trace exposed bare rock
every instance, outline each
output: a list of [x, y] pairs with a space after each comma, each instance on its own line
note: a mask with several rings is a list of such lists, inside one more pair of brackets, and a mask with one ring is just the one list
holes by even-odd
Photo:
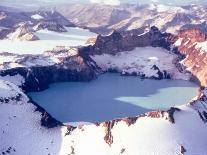
[[137, 35], [134, 30], [121, 33], [117, 31], [113, 31], [110, 35], [106, 36], [99, 35], [96, 40], [95, 44], [90, 48], [88, 52], [92, 55], [97, 54], [101, 54], [106, 53], [114, 55], [115, 54], [122, 51], [130, 51], [136, 48], [137, 47], [144, 47], [149, 46], [158, 47], [162, 47], [168, 49], [170, 49], [170, 42], [168, 42], [168, 37], [172, 36], [171, 35], [166, 33], [162, 33], [157, 29], [159, 28], [152, 26], [154, 27], [151, 27], [150, 31], [145, 33], [141, 35]]
[[205, 25], [197, 26], [206, 20], [206, 7], [201, 5], [191, 5], [183, 6], [161, 5], [152, 3], [148, 5], [135, 5], [123, 4], [119, 6], [106, 6], [99, 4], [89, 4], [87, 5], [83, 4], [65, 5], [57, 6], [57, 10], [59, 11], [66, 17], [75, 24], [81, 27], [86, 27], [93, 31], [104, 34], [109, 33], [113, 30], [123, 31], [135, 29], [143, 27], [155, 26], [159, 28], [162, 32], [166, 32], [176, 34], [181, 28], [185, 28], [186, 25], [190, 25], [194, 28], [197, 27], [206, 31]]
[[73, 146], [71, 146], [71, 153], [68, 155], [72, 155], [75, 154], [75, 150]]
[[182, 146], [180, 147], [181, 153], [183, 155], [187, 152], [185, 148], [183, 147], [185, 146]]
[[152, 118], [164, 118], [164, 119], [169, 121], [170, 122], [174, 124], [175, 122], [174, 116], [175, 112], [180, 112], [181, 110], [181, 109], [173, 107], [172, 106], [169, 110], [165, 111], [154, 111], [146, 113], [145, 116]]
[[[50, 83], [63, 81], [88, 81], [93, 79], [97, 77], [97, 74], [101, 73], [100, 69], [92, 59], [87, 55], [80, 55], [77, 49], [68, 49], [70, 50], [64, 49], [66, 50], [54, 51], [48, 51], [43, 55], [10, 55], [5, 53], [4, 56], [11, 57], [11, 60], [2, 64], [3, 69], [0, 71], [0, 75], [4, 77], [8, 75], [14, 76], [16, 75], [20, 75], [25, 78], [25, 82], [22, 86], [23, 89], [27, 91], [37, 91], [42, 90], [47, 88]], [[9, 68], [10, 63], [17, 65]], [[53, 60], [55, 61], [51, 61], [51, 57]]]
[[0, 101], [2, 104], [5, 103], [9, 103], [11, 101], [21, 101], [21, 99], [22, 95], [20, 94], [15, 95], [17, 96], [5, 97], [0, 97]]
[[123, 154], [124, 153], [126, 149], [124, 148], [122, 148], [120, 154], [119, 155]]
[[73, 131], [74, 130], [77, 128], [70, 125], [67, 125], [67, 133], [65, 133], [65, 136], [70, 135]]
[[179, 33], [174, 39], [175, 45], [177, 44], [178, 51], [185, 57], [182, 63], [187, 69], [188, 70], [198, 78], [201, 83], [201, 85], [206, 86], [207, 84], [207, 69], [206, 71], [207, 65], [207, 54], [205, 48], [204, 48], [206, 43], [207, 37], [206, 35], [199, 30], [197, 29], [190, 29], [188, 30], [184, 30]]
[[[58, 12], [53, 10], [48, 11], [44, 9], [45, 10], [33, 11], [26, 12], [18, 11], [14, 11], [11, 9], [6, 10], [0, 11], [0, 27], [13, 28], [20, 23], [30, 22], [33, 26], [42, 21], [52, 21], [57, 23], [63, 26], [75, 26], [69, 21], [62, 15]], [[36, 17], [42, 17], [40, 18], [34, 18]]]
[[44, 112], [43, 114], [42, 112], [41, 125], [47, 127], [48, 128], [52, 128], [56, 127], [60, 125], [62, 125], [62, 123], [53, 118], [51, 115], [46, 112]]
[[42, 21], [40, 22], [36, 25], [35, 25], [33, 29], [36, 31], [43, 29], [46, 29], [51, 31], [60, 32], [67, 32], [67, 31], [64, 27], [63, 25], [56, 23], [58, 22], [52, 21]]
[[139, 117], [130, 117], [122, 119], [122, 121], [125, 121], [128, 126], [135, 124], [138, 118]]
[[9, 34], [8, 35], [8, 39], [13, 40], [27, 41], [31, 41], [38, 40], [38, 37], [36, 36], [35, 35], [33, 32], [32, 28], [26, 23], [21, 24], [19, 27], [17, 27], [15, 31]]
[[86, 43], [86, 44], [90, 44], [94, 45], [96, 41], [97, 38], [89, 38]]
[[186, 29], [188, 30], [183, 30], [179, 32], [178, 37], [183, 38], [185, 42], [185, 39], [189, 39], [193, 42], [202, 42], [207, 40], [207, 38], [205, 34], [201, 31], [198, 29]]
[[98, 122], [97, 126], [104, 127], [105, 129], [105, 134], [104, 139], [106, 143], [110, 146], [113, 144], [113, 136], [111, 132], [111, 131], [114, 125], [115, 121], [110, 121], [106, 122], [103, 122], [99, 124]]
[[31, 33], [28, 33], [24, 35], [19, 38], [20, 41], [32, 41], [39, 40], [39, 39], [35, 34]]
[[175, 123], [174, 114], [176, 112], [180, 112], [181, 110], [181, 109], [173, 107], [172, 107], [167, 111], [168, 115], [168, 119], [171, 123]]

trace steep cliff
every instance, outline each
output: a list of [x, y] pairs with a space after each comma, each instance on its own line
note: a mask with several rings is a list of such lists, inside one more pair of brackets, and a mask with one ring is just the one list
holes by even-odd
[[78, 49], [74, 48], [70, 49], [65, 49], [49, 51], [46, 52], [42, 55], [19, 55], [7, 53], [2, 53], [0, 54], [4, 59], [0, 63], [1, 69], [0, 73], [1, 79], [6, 79], [11, 76], [12, 77], [19, 76], [23, 77], [24, 81], [20, 86], [26, 91], [37, 91], [48, 88], [48, 84], [56, 82], [73, 81], [88, 81], [96, 78], [97, 74], [101, 72], [100, 68], [96, 64], [88, 55], [83, 57], [78, 53]]
[[197, 29], [191, 29], [187, 30], [184, 30], [179, 33], [176, 37], [172, 38], [172, 41], [177, 49], [174, 50], [178, 50], [185, 58], [182, 61], [181, 63], [193, 74], [200, 80], [201, 84], [201, 85], [206, 86], [207, 84], [207, 69], [206, 71], [207, 66], [207, 62], [206, 57], [207, 59], [207, 37], [204, 33]]
[[141, 34], [137, 34], [135, 30], [128, 31], [124, 32], [113, 31], [110, 35], [106, 36], [99, 35], [96, 40], [96, 41], [95, 45], [91, 47], [90, 53], [91, 55], [98, 54], [108, 53], [109, 54], [117, 54], [117, 52], [126, 51], [130, 51], [137, 47], [144, 47], [148, 46], [157, 47], [162, 47], [166, 49], [169, 49], [170, 45], [168, 42], [167, 38], [170, 37], [170, 34], [166, 33], [161, 33], [158, 28], [153, 26], [148, 32]]
[[162, 33], [158, 28], [153, 26], [148, 32], [141, 34], [135, 30], [120, 32], [114, 31], [111, 35], [105, 36], [99, 35], [96, 40], [95, 45], [87, 47], [81, 49], [79, 53], [89, 54], [90, 56], [97, 64], [104, 71], [109, 71], [118, 72], [124, 75], [134, 75], [139, 76], [143, 78], [164, 79], [183, 79], [188, 80], [192, 78], [191, 74], [185, 70], [179, 62], [182, 58], [181, 54], [177, 52], [171, 50], [171, 39], [173, 35], [166, 33]]

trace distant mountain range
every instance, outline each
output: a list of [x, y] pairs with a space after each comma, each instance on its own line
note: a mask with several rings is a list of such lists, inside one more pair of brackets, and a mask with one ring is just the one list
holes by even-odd
[[23, 9], [28, 8], [35, 8], [45, 6], [49, 6], [53, 5], [54, 6], [60, 4], [72, 4], [76, 3], [83, 4], [90, 4], [95, 3], [112, 5], [125, 4], [150, 4], [154, 3], [155, 4], [176, 5], [178, 6], [183, 5], [194, 4], [198, 4], [202, 5], [207, 4], [206, 1], [207, 0], [182, 0], [184, 1], [178, 0], [174, 0], [173, 2], [170, 0], [69, 0], [28, 0], [1, 0], [1, 5], [15, 7]]
[[21, 22], [28, 22], [30, 21], [36, 24], [38, 21], [31, 17], [32, 15], [39, 14], [40, 16], [44, 16], [44, 20], [51, 21], [51, 19], [57, 23], [63, 25], [71, 25], [89, 29], [97, 33], [103, 34], [107, 34], [115, 30], [122, 31], [136, 29], [140, 29], [145, 32], [149, 30], [150, 27], [155, 26], [159, 28], [162, 32], [166, 32], [170, 33], [175, 34], [181, 29], [192, 28], [198, 28], [207, 34], [207, 26], [206, 22], [207, 14], [207, 7], [200, 5], [191, 5], [176, 7], [178, 6], [172, 6], [159, 4], [142, 5], [128, 4], [117, 6], [104, 5], [96, 4], [67, 4], [63, 5], [58, 5], [54, 8], [55, 7], [49, 7], [39, 8], [37, 12], [36, 10], [22, 12], [15, 8], [0, 6], [0, 27], [12, 28], [16, 25]]
[[96, 4], [92, 5], [75, 4], [73, 5], [65, 5], [57, 6], [56, 9], [64, 16], [73, 23], [78, 26], [82, 27], [86, 27], [90, 29], [99, 33], [107, 33], [114, 29], [119, 30], [129, 30], [133, 29], [142, 28], [148, 29], [149, 27], [154, 26], [158, 27], [161, 31], [165, 31], [171, 33], [177, 33], [178, 30], [183, 29], [187, 27], [199, 27], [206, 32], [206, 23], [205, 23], [207, 16], [207, 10], [206, 6], [196, 5], [191, 5], [176, 7], [165, 5], [160, 4], [158, 5], [154, 4], [146, 5], [132, 5], [128, 4], [119, 6], [113, 6]]
[[41, 29], [45, 29], [58, 32], [64, 32], [67, 30], [63, 27], [66, 26], [72, 26], [74, 25], [70, 22], [63, 16], [59, 13], [55, 11], [40, 11], [22, 12], [16, 11], [16, 10], [12, 8], [2, 7], [4, 11], [0, 11], [0, 39], [9, 39], [32, 40], [36, 40], [37, 38], [32, 34], [33, 32]]

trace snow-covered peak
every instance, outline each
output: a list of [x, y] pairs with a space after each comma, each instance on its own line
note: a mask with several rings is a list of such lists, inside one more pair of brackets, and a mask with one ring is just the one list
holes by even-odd
[[32, 19], [39, 20], [44, 19], [44, 17], [38, 14], [35, 14], [31, 16]]

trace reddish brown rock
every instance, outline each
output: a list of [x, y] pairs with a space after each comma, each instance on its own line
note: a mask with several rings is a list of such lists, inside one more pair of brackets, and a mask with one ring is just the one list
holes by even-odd
[[147, 116], [153, 118], [162, 118], [164, 116], [164, 112], [162, 111], [154, 111], [147, 113]]
[[70, 125], [67, 125], [67, 131], [65, 135], [66, 136], [72, 134], [70, 133], [76, 129], [77, 128]]
[[207, 40], [207, 36], [202, 32], [198, 29], [186, 29], [188, 30], [184, 30], [180, 31], [178, 36], [181, 38], [188, 38], [193, 42], [202, 42]]
[[180, 38], [182, 38], [182, 44], [177, 47], [180, 54], [184, 55], [185, 59], [182, 62], [185, 67], [196, 77], [198, 78], [202, 86], [206, 86], [207, 84], [207, 52], [204, 51], [200, 48], [196, 48], [196, 44], [199, 42], [202, 42], [207, 41], [207, 36], [200, 31], [201, 30], [194, 29], [190, 29], [188, 30], [184, 30], [179, 33], [176, 37], [172, 38], [171, 38], [174, 42], [178, 40]]
[[104, 137], [105, 142], [106, 142], [110, 147], [113, 142], [113, 136], [111, 132], [112, 127], [113, 128], [115, 121], [110, 121], [108, 122], [104, 122], [101, 124], [105, 127], [105, 131], [106, 135]]

